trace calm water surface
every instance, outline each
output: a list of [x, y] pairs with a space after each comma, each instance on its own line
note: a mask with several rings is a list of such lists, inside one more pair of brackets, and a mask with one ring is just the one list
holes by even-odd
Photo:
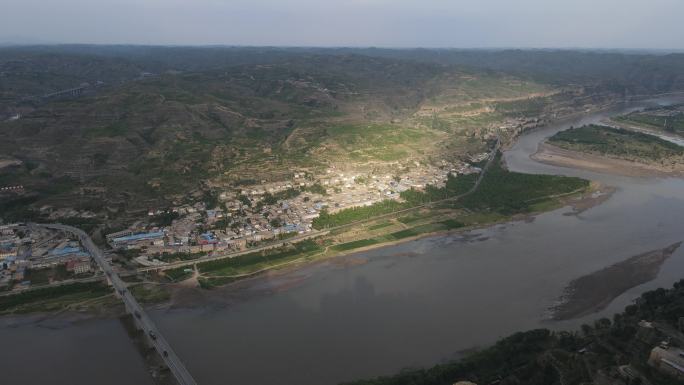
[[[657, 279], [621, 295], [606, 310], [583, 319], [561, 322], [548, 321], [547, 312], [571, 280], [640, 253], [660, 248], [684, 239], [684, 181], [680, 179], [659, 179], [618, 177], [538, 164], [528, 158], [542, 139], [570, 126], [597, 122], [608, 115], [638, 107], [633, 104], [618, 111], [595, 114], [526, 134], [504, 155], [508, 166], [515, 171], [572, 175], [601, 181], [618, 188], [610, 201], [576, 216], [567, 216], [568, 208], [540, 215], [532, 221], [499, 225], [465, 234], [433, 237], [340, 258], [276, 277], [263, 277], [238, 292], [225, 290], [225, 304], [198, 304], [192, 309], [154, 310], [150, 313], [200, 384], [267, 384], [328, 385], [359, 378], [392, 373], [404, 367], [429, 365], [456, 357], [469, 349], [484, 346], [513, 332], [537, 327], [574, 328], [599, 316], [619, 311], [642, 291], [671, 284], [684, 276], [684, 249], [678, 250], [663, 266]], [[61, 324], [51, 328], [41, 321], [24, 325], [17, 319], [0, 323], [0, 340], [5, 349], [0, 349], [0, 371], [14, 373], [12, 384], [43, 384], [48, 376], [54, 384], [92, 384], [93, 373], [110, 373], [113, 383], [149, 384], [143, 363], [117, 320], [95, 320]], [[38, 363], [39, 371], [19, 369], [25, 362]], [[340, 262], [360, 260], [366, 263], [349, 265]]]
[[89, 384], [108, 385], [135, 384], [146, 385], [153, 384], [139, 353], [129, 338], [121, 322], [117, 319], [75, 320], [73, 316], [44, 319], [40, 317], [10, 317], [0, 318], [0, 383], [4, 385], [27, 384], [35, 385], [44, 384], [71, 385]]

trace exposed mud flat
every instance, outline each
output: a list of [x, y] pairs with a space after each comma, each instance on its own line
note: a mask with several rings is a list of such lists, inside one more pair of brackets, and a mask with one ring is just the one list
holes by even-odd
[[566, 320], [581, 317], [602, 310], [621, 294], [634, 287], [652, 280], [656, 278], [661, 266], [680, 246], [682, 242], [678, 242], [661, 249], [652, 251], [637, 255], [618, 263], [572, 281], [565, 290], [565, 294], [561, 297], [560, 304], [551, 309], [553, 320]]
[[583, 195], [577, 198], [572, 198], [564, 202], [572, 206], [572, 211], [563, 215], [578, 215], [589, 209], [599, 205], [610, 199], [617, 189], [611, 186], [607, 186], [598, 182], [591, 182], [590, 192]]
[[[289, 267], [283, 269], [269, 271], [243, 279], [209, 290], [203, 289], [197, 286], [177, 284], [171, 285], [171, 299], [165, 303], [159, 304], [157, 308], [180, 309], [207, 308], [228, 308], [256, 297], [261, 297], [278, 293], [300, 286], [308, 277], [310, 273], [300, 270], [302, 267]], [[315, 261], [306, 266], [313, 267], [328, 261]]]
[[586, 153], [582, 153], [561, 148], [545, 142], [539, 145], [537, 152], [530, 157], [534, 160], [549, 165], [587, 170], [601, 173], [621, 175], [633, 177], [664, 176], [679, 176], [684, 175], [684, 165], [678, 164], [668, 166], [655, 163], [641, 163]]

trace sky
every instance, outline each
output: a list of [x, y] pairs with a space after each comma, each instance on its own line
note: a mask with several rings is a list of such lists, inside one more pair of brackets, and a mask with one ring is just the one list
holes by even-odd
[[0, 0], [0, 43], [82, 43], [115, 44], [294, 46], [413, 47], [489, 48], [496, 47], [545, 48], [609, 48], [684, 49], [684, 0], [372, 0]]

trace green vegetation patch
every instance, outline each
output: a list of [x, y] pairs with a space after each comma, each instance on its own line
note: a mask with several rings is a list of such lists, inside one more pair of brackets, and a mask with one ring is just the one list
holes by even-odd
[[170, 280], [174, 282], [184, 280], [191, 277], [193, 275], [192, 268], [188, 267], [180, 267], [182, 268], [171, 269], [164, 271], [164, 275]]
[[88, 233], [89, 233], [97, 227], [102, 224], [102, 220], [97, 218], [79, 217], [62, 217], [54, 221], [56, 222], [78, 228]]
[[435, 131], [413, 128], [399, 125], [385, 124], [357, 125], [348, 124], [330, 126], [325, 129], [327, 140], [331, 147], [330, 152], [335, 153], [337, 158], [341, 157], [350, 158], [357, 161], [377, 160], [382, 161], [394, 161], [403, 159], [411, 153], [422, 151], [423, 145], [438, 139]]
[[368, 227], [368, 230], [376, 230], [391, 226], [393, 225], [393, 223], [389, 221], [382, 221], [382, 222], [374, 224]]
[[420, 369], [406, 370], [396, 375], [352, 382], [347, 385], [407, 385], [411, 384], [430, 385], [452, 384], [458, 381], [475, 377], [479, 383], [490, 384], [500, 380], [499, 376], [515, 372], [520, 377], [524, 378], [525, 382], [512, 382], [510, 383], [536, 385], [557, 383], [558, 375], [552, 370], [548, 370], [546, 365], [536, 358], [557, 341], [556, 335], [545, 329], [537, 329], [529, 331], [518, 333], [501, 340], [491, 347], [473, 354], [462, 360], [438, 365], [428, 369]]
[[196, 253], [180, 252], [175, 253], [163, 253], [156, 258], [160, 260], [166, 262], [183, 261], [198, 259], [206, 255], [206, 253], [200, 252]]
[[0, 297], [0, 312], [13, 312], [50, 311], [62, 309], [70, 304], [86, 300], [103, 296], [111, 293], [111, 288], [100, 282], [93, 282], [91, 283], [77, 283], [27, 291], [12, 295]]
[[[273, 193], [266, 192], [261, 200], [262, 204], [273, 205], [280, 201], [294, 198], [300, 195], [301, 190], [292, 188], [288, 188], [288, 189], [281, 191]], [[243, 195], [238, 196], [244, 203], [249, 205], [249, 199]], [[244, 200], [247, 199], [247, 201]]]
[[498, 153], [495, 160], [488, 169], [476, 192], [464, 197], [459, 202], [461, 206], [474, 211], [493, 211], [505, 215], [510, 215], [529, 212], [533, 211], [531, 206], [533, 202], [537, 202], [546, 198], [551, 200], [555, 196], [566, 194], [588, 188], [590, 182], [580, 178], [560, 176], [526, 174], [508, 171], [504, 167], [501, 160], [502, 154]]
[[140, 284], [129, 287], [129, 289], [132, 295], [139, 301], [143, 303], [157, 303], [165, 301], [170, 298], [170, 293], [161, 286], [159, 285], [150, 285]]
[[200, 277], [198, 280], [200, 287], [207, 290], [219, 287], [233, 282], [238, 278], [226, 277]]
[[228, 258], [220, 260], [200, 263], [197, 266], [200, 272], [221, 276], [229, 276], [247, 274], [282, 263], [294, 260], [320, 252], [323, 249], [313, 240], [305, 240], [295, 244], [275, 249], [262, 252], [256, 252], [232, 258]]
[[399, 231], [392, 233], [386, 236], [388, 238], [392, 240], [399, 240], [399, 239], [417, 236], [423, 234], [427, 234], [435, 232], [453, 229], [463, 227], [464, 224], [455, 220], [447, 220], [439, 222], [430, 223]]
[[26, 270], [25, 279], [26, 281], [30, 281], [32, 285], [41, 285], [48, 284], [52, 281], [60, 281], [75, 277], [74, 272], [67, 272], [65, 263], [51, 267], [36, 269], [32, 268]]
[[[683, 112], [671, 111], [675, 109], [681, 109], [681, 105], [676, 105], [654, 109], [647, 109], [641, 112], [634, 112], [629, 114], [614, 118], [616, 121], [631, 124], [648, 127], [649, 128], [660, 129], [668, 132], [680, 134], [684, 134], [684, 112]], [[661, 113], [664, 112], [671, 112], [672, 113]]]
[[409, 228], [411, 229], [406, 229], [391, 233], [385, 237], [391, 240], [398, 240], [403, 238], [407, 238], [419, 235], [422, 232], [417, 228]]
[[450, 219], [444, 221], [426, 224], [380, 236], [374, 238], [370, 238], [353, 241], [336, 245], [331, 247], [331, 250], [336, 251], [346, 251], [369, 246], [386, 242], [389, 242], [425, 234], [452, 229], [459, 228], [466, 225], [455, 220]]
[[428, 218], [429, 216], [428, 215], [418, 214], [412, 214], [410, 215], [409, 215], [397, 218], [398, 221], [404, 224], [409, 224], [417, 222]]
[[[651, 329], [647, 335], [640, 325], [641, 320], [656, 320], [668, 329], [676, 331], [684, 312], [684, 280], [680, 280], [670, 289], [659, 289], [644, 293], [634, 304], [627, 306], [623, 312], [615, 314], [612, 319], [606, 318], [597, 319], [592, 325], [582, 324], [582, 333], [562, 331], [555, 332], [545, 329], [538, 329], [516, 333], [499, 341], [490, 347], [467, 355], [462, 359], [439, 364], [429, 368], [406, 369], [394, 375], [350, 382], [345, 385], [445, 385], [467, 380], [479, 384], [512, 384], [541, 385], [565, 383], [570, 384], [588, 384], [599, 378], [599, 371], [615, 370], [619, 366], [628, 364], [639, 371], [640, 375], [645, 376], [648, 383], [670, 385], [681, 383], [678, 379], [652, 369], [646, 363], [652, 348], [671, 331], [664, 334]], [[630, 380], [630, 384], [646, 384], [646, 380]], [[595, 363], [587, 366], [587, 362]]]
[[357, 207], [344, 209], [332, 214], [325, 210], [321, 210], [320, 215], [312, 221], [314, 229], [321, 229], [329, 227], [334, 227], [344, 225], [390, 213], [408, 208], [405, 203], [394, 200], [384, 200], [369, 206]]
[[548, 105], [550, 101], [548, 98], [540, 97], [535, 98], [523, 99], [502, 102], [498, 102], [495, 107], [496, 111], [508, 116], [539, 117], [544, 111], [544, 110]]
[[376, 244], [380, 242], [380, 240], [376, 238], [371, 238], [369, 239], [365, 239], [344, 243], [337, 245], [331, 247], [332, 250], [337, 251], [345, 251], [365, 247], [370, 246]]
[[674, 143], [664, 140], [652, 135], [627, 130], [595, 125], [588, 125], [577, 128], [573, 128], [558, 133], [549, 139], [552, 144], [569, 150], [600, 154], [632, 160], [661, 160], [676, 156], [684, 155], [684, 148]]

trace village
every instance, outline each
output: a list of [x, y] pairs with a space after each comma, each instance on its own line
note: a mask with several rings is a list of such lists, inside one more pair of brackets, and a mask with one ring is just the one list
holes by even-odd
[[36, 228], [16, 225], [2, 225], [0, 229], [0, 288], [12, 288], [17, 291], [36, 285], [47, 285], [74, 279], [92, 277], [95, 272], [90, 254], [84, 250], [78, 241], [67, 236], [63, 233], [40, 228]]
[[[401, 175], [389, 172], [348, 172], [330, 166], [321, 176], [315, 176], [306, 171], [294, 171], [291, 180], [246, 186], [221, 192], [218, 196], [216, 207], [210, 207], [204, 202], [173, 207], [166, 210], [149, 210], [149, 221], [141, 221], [126, 229], [106, 235], [107, 243], [115, 250], [127, 250], [137, 264], [144, 266], [157, 266], [181, 259], [191, 259], [219, 252], [240, 251], [269, 242], [280, 240], [315, 231], [313, 223], [323, 210], [332, 214], [345, 209], [369, 205], [386, 200], [401, 200], [400, 193], [412, 189], [422, 191], [429, 185], [439, 188], [444, 186], [449, 174], [456, 175], [477, 173], [481, 171], [476, 165], [488, 158], [488, 152], [471, 156], [468, 162], [454, 162], [443, 160], [434, 165], [413, 161], [409, 164], [401, 164], [395, 170], [402, 170]], [[149, 225], [158, 217], [174, 218], [168, 226]]]
[[[108, 246], [108, 259], [120, 262], [118, 269], [127, 268], [161, 266], [175, 261], [240, 251], [283, 241], [293, 237], [316, 233], [313, 223], [323, 210], [330, 214], [354, 207], [369, 206], [384, 200], [401, 200], [401, 193], [411, 189], [421, 191], [428, 186], [439, 188], [444, 186], [449, 175], [461, 175], [481, 172], [477, 165], [488, 159], [488, 152], [470, 156], [467, 162], [442, 160], [431, 164], [414, 160], [408, 160], [381, 171], [352, 171], [331, 166], [317, 177], [308, 171], [294, 171], [290, 180], [229, 188], [217, 194], [217, 200], [209, 203], [202, 201], [170, 208], [149, 210], [148, 215], [125, 229], [107, 234], [103, 237]], [[95, 278], [96, 270], [89, 254], [78, 241], [61, 232], [23, 224], [0, 225], [0, 287], [22, 290], [37, 286], [56, 284], [81, 279]], [[165, 218], [163, 226], [159, 224], [161, 218]]]

